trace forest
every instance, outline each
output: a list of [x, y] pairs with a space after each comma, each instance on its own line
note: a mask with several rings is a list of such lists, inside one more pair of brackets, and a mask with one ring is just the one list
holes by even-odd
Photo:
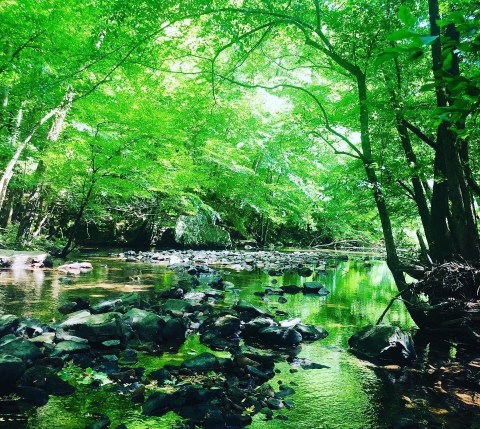
[[[155, 324], [158, 336], [178, 341], [178, 329], [185, 349], [192, 331], [200, 334], [199, 361], [183, 363], [189, 371], [222, 369], [228, 383], [231, 367], [218, 359], [243, 360], [248, 375], [258, 384], [255, 398], [248, 397], [241, 412], [222, 402], [224, 418], [188, 409], [190, 391], [156, 392], [143, 398], [146, 383], [137, 373], [130, 384], [142, 387], [143, 415], [160, 416], [172, 410], [185, 420], [178, 427], [245, 427], [262, 410], [290, 409], [284, 388], [267, 400], [259, 393], [267, 379], [265, 361], [232, 345], [232, 334], [246, 342], [277, 325], [281, 333], [265, 332], [264, 341], [282, 349], [299, 345], [292, 331], [308, 342], [324, 338], [314, 325], [331, 325], [330, 339], [342, 325], [348, 328], [330, 346], [350, 347], [357, 356], [379, 363], [369, 339], [389, 335], [381, 359], [416, 376], [409, 364], [413, 355], [423, 356], [415, 402], [404, 385], [396, 394], [410, 415], [389, 421], [356, 421], [317, 427], [428, 428], [480, 428], [480, 362], [477, 351], [480, 335], [480, 4], [471, 0], [158, 0], [1, 0], [0, 11], [0, 250], [0, 375], [11, 371], [6, 336], [34, 338], [41, 332], [19, 317], [55, 316], [40, 334], [57, 333], [41, 347], [44, 358], [62, 357], [62, 380], [103, 386], [102, 348], [123, 345], [116, 352], [129, 365], [128, 352], [146, 352], [122, 331], [92, 333], [86, 320], [70, 322], [75, 311], [88, 311], [91, 318], [109, 315], [108, 327], [118, 316], [139, 341], [158, 343], [150, 333], [143, 335], [135, 323]], [[202, 305], [219, 297], [194, 290], [199, 285], [227, 292], [228, 313], [185, 306], [184, 295], [202, 293]], [[5, 413], [24, 416], [12, 426], [5, 419], [0, 399], [0, 427], [50, 427], [37, 408]], [[285, 296], [296, 293], [305, 298], [283, 314], [268, 314], [250, 304]], [[311, 292], [337, 304], [341, 321], [314, 317]], [[125, 415], [112, 416], [119, 428], [177, 427], [171, 422], [141, 420], [124, 426]], [[24, 380], [36, 357], [14, 377], [15, 393], [26, 399], [25, 387], [47, 389]], [[86, 351], [66, 334], [68, 327], [91, 347], [91, 366], [72, 354]], [[48, 298], [23, 296], [27, 287], [33, 291], [41, 282], [54, 288]], [[88, 421], [75, 422], [56, 421], [56, 427], [86, 428]], [[14, 267], [28, 260], [28, 274], [16, 277]], [[371, 329], [386, 328], [383, 333], [356, 332], [368, 322]], [[125, 302], [107, 305], [93, 304], [101, 297]], [[441, 381], [455, 391], [441, 400]], [[125, 272], [113, 281], [107, 267]], [[187, 383], [167, 361], [166, 371]], [[75, 343], [75, 351], [59, 350], [62, 343]], [[271, 282], [265, 290], [255, 290], [254, 282]], [[335, 296], [335, 282], [350, 292]], [[100, 418], [89, 427], [110, 427]], [[438, 349], [428, 343], [433, 338], [442, 339]], [[271, 428], [291, 427], [277, 419]], [[154, 354], [163, 354], [162, 344], [153, 346]], [[120, 292], [135, 294], [135, 298], [118, 298]], [[229, 402], [239, 402], [233, 393], [225, 393]], [[236, 390], [246, 389], [239, 374]], [[208, 354], [211, 348], [231, 355]], [[236, 297], [228, 300], [229, 283]], [[42, 280], [32, 278], [32, 273], [41, 272]], [[204, 387], [213, 381], [199, 377]], [[367, 310], [369, 296], [376, 306]], [[159, 274], [156, 265], [170, 269]]]

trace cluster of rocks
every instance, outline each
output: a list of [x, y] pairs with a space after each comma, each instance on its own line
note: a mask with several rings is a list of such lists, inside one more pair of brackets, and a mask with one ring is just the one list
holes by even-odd
[[[275, 361], [287, 360], [294, 364], [302, 343], [316, 341], [329, 335], [324, 329], [304, 324], [298, 319], [278, 321], [274, 316], [242, 300], [232, 307], [222, 305], [224, 291], [218, 290], [221, 280], [211, 282], [218, 288], [195, 289], [193, 281], [189, 286], [179, 285], [161, 293], [154, 302], [148, 303], [137, 293], [125, 294], [116, 299], [93, 304], [81, 297], [58, 308], [65, 318], [58, 322], [46, 324], [36, 319], [21, 319], [13, 315], [0, 315], [0, 366], [1, 394], [15, 394], [35, 405], [45, 405], [49, 395], [66, 395], [74, 392], [74, 387], [57, 375], [67, 361], [81, 368], [104, 374], [114, 383], [108, 388], [130, 395], [133, 402], [142, 404], [144, 414], [159, 416], [172, 410], [185, 419], [184, 427], [200, 426], [207, 428], [243, 427], [251, 422], [252, 415], [261, 411], [267, 418], [272, 418], [274, 410], [292, 406], [292, 402], [286, 397], [293, 393], [293, 388], [282, 385], [277, 392], [267, 383], [275, 374]], [[156, 354], [177, 349], [191, 333], [199, 336], [201, 343], [208, 345], [212, 352], [200, 354], [185, 361], [179, 366], [166, 366], [147, 374], [137, 363], [139, 352]], [[109, 427], [109, 420], [104, 416], [91, 427]], [[310, 362], [302, 362], [301, 367], [307, 369], [324, 367]], [[219, 358], [213, 353], [222, 350], [228, 358]], [[168, 386], [168, 392], [162, 390], [162, 386]]]
[[15, 269], [42, 268], [53, 268], [53, 258], [47, 252], [27, 251], [19, 251], [0, 249], [0, 269], [4, 268]]
[[272, 276], [280, 276], [286, 273], [295, 273], [307, 278], [315, 273], [323, 273], [328, 268], [333, 268], [337, 266], [339, 261], [349, 260], [347, 255], [337, 255], [321, 254], [317, 252], [304, 252], [254, 251], [241, 250], [237, 251], [227, 250], [220, 251], [210, 250], [206, 251], [188, 250], [173, 250], [154, 252], [136, 252], [132, 250], [117, 254], [110, 254], [110, 256], [120, 258], [128, 262], [138, 262], [163, 264], [175, 269], [188, 271], [193, 274], [212, 267], [224, 267], [232, 269], [251, 271], [255, 269], [263, 270]]

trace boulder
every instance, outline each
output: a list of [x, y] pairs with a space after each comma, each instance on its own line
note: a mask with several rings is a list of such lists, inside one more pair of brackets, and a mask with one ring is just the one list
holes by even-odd
[[25, 364], [30, 365], [37, 359], [43, 355], [37, 347], [29, 341], [23, 338], [18, 338], [12, 335], [7, 335], [0, 340], [0, 355], [9, 355], [14, 356], [22, 360]]
[[187, 328], [186, 323], [180, 318], [168, 318], [162, 318], [166, 323], [162, 330], [161, 334], [163, 339], [167, 341], [181, 341], [185, 340]]
[[124, 315], [123, 318], [124, 322], [131, 328], [135, 336], [142, 341], [154, 342], [160, 339], [161, 330], [165, 324], [165, 321], [155, 313], [137, 308], [133, 308]]
[[271, 327], [264, 328], [259, 331], [256, 341], [265, 346], [275, 348], [293, 348], [299, 345], [302, 341], [302, 335], [294, 329], [292, 328], [277, 326], [269, 326]]
[[17, 383], [19, 386], [26, 387], [31, 387], [41, 389], [50, 395], [63, 396], [68, 395], [74, 392], [75, 388], [65, 381], [60, 378], [57, 374], [57, 369], [49, 366], [37, 365], [39, 366], [34, 366], [26, 370]]
[[299, 323], [295, 326], [295, 330], [300, 333], [304, 341], [310, 342], [311, 341], [315, 341], [326, 338], [328, 336], [328, 332], [325, 329], [311, 325], [307, 325]]
[[0, 337], [1, 337], [8, 334], [14, 333], [15, 331], [18, 327], [20, 323], [20, 319], [17, 316], [13, 315], [7, 314], [5, 315], [1, 315], [0, 318]]
[[54, 351], [52, 352], [52, 356], [62, 356], [70, 354], [81, 353], [88, 352], [90, 349], [90, 345], [80, 342], [67, 340], [68, 341], [62, 341], [58, 343], [55, 347]]
[[175, 241], [183, 246], [192, 247], [212, 247], [223, 248], [230, 247], [232, 243], [229, 233], [220, 227], [216, 225], [216, 220], [214, 216], [210, 216], [203, 211], [194, 216], [185, 216], [183, 215], [178, 218], [175, 229]]
[[171, 409], [172, 405], [172, 395], [168, 395], [164, 393], [160, 392], [154, 392], [147, 400], [143, 407], [143, 414], [149, 416], [161, 416], [167, 413]]
[[89, 262], [83, 261], [85, 262], [75, 262], [67, 264], [62, 265], [58, 267], [57, 266], [57, 270], [63, 273], [68, 274], [78, 274], [90, 272], [93, 268], [92, 264]]
[[66, 303], [60, 306], [58, 309], [59, 312], [64, 315], [82, 310], [88, 309], [90, 305], [89, 300], [85, 298], [75, 298], [74, 300]]
[[242, 321], [249, 321], [259, 316], [264, 317], [269, 317], [270, 315], [265, 311], [243, 300], [240, 300], [237, 305], [234, 306], [234, 310], [238, 312], [240, 317]]
[[186, 312], [190, 311], [192, 308], [192, 304], [189, 302], [179, 299], [169, 299], [162, 305], [162, 309], [164, 313], [167, 313], [175, 315], [182, 315]]
[[220, 361], [217, 357], [210, 353], [206, 352], [187, 360], [182, 363], [182, 367], [198, 373], [205, 372], [213, 370], [219, 370], [222, 365]]
[[256, 337], [261, 329], [278, 325], [273, 319], [265, 317], [257, 317], [247, 322], [243, 327], [244, 331], [244, 335], [248, 337]]
[[296, 285], [285, 285], [280, 288], [282, 292], [289, 294], [295, 294], [301, 292], [303, 289], [300, 287]]
[[398, 327], [387, 325], [367, 325], [351, 337], [348, 342], [352, 352], [357, 355], [368, 360], [387, 362], [397, 364], [404, 364], [416, 358], [416, 354], [413, 341], [410, 335], [404, 332]]
[[4, 354], [0, 354], [0, 391], [9, 391], [20, 376], [21, 376], [25, 369], [25, 365], [22, 360], [18, 357], [12, 355]]
[[100, 344], [105, 341], [110, 340], [119, 340], [125, 342], [126, 334], [122, 321], [122, 314], [114, 312], [92, 315], [87, 310], [83, 310], [72, 314], [63, 322], [58, 326], [74, 335], [87, 339], [91, 344]]

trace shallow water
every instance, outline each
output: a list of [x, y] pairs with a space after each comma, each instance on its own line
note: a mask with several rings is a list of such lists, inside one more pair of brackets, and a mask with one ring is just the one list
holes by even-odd
[[[275, 413], [286, 418], [267, 421], [260, 414], [255, 416], [251, 429], [313, 429], [362, 428], [381, 429], [390, 427], [393, 414], [401, 413], [401, 392], [392, 393], [393, 387], [378, 377], [372, 366], [348, 353], [347, 340], [358, 327], [376, 321], [390, 300], [397, 292], [385, 262], [372, 260], [367, 264], [359, 260], [333, 263], [325, 274], [315, 275], [307, 279], [294, 274], [272, 277], [262, 272], [240, 272], [221, 270], [224, 279], [235, 284], [235, 289], [227, 292], [226, 302], [231, 303], [244, 299], [267, 309], [273, 314], [279, 309], [287, 314], [276, 319], [299, 317], [303, 322], [324, 327], [330, 333], [326, 339], [304, 346], [299, 356], [328, 366], [324, 369], [291, 371], [288, 363], [277, 364], [278, 375], [269, 382], [273, 385], [284, 382], [293, 387], [296, 392], [291, 398], [294, 402], [294, 408]], [[60, 318], [55, 308], [75, 297], [90, 296], [92, 303], [127, 292], [138, 291], [151, 297], [157, 292], [174, 285], [180, 275], [164, 267], [137, 263], [128, 263], [101, 257], [90, 257], [94, 271], [78, 276], [67, 276], [54, 271], [0, 271], [0, 312], [39, 318], [46, 321]], [[177, 418], [172, 412], [163, 417], [143, 417], [139, 406], [131, 403], [128, 398], [109, 392], [107, 387], [95, 389], [88, 387], [80, 387], [75, 394], [65, 397], [52, 397], [45, 407], [14, 411], [10, 416], [0, 408], [0, 428], [82, 428], [90, 421], [89, 416], [96, 413], [106, 413], [112, 421], [112, 428], [124, 422], [129, 429], [160, 428], [171, 428]], [[252, 294], [268, 285], [301, 284], [306, 280], [319, 280], [332, 292], [326, 297], [298, 294], [285, 296], [288, 302], [279, 304], [275, 295], [267, 301]], [[180, 362], [195, 352], [200, 353], [208, 349], [199, 343], [197, 335], [192, 335], [177, 353], [141, 357], [140, 364], [150, 371], [168, 363]], [[396, 301], [384, 320], [389, 323], [397, 324], [406, 329], [414, 329], [414, 324], [402, 303]]]

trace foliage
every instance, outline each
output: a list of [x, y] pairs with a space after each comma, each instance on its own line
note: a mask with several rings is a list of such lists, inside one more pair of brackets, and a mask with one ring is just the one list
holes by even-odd
[[[431, 194], [437, 194], [436, 185], [446, 180], [435, 165], [439, 147], [433, 148], [440, 126], [446, 124], [461, 152], [463, 175], [473, 199], [480, 198], [475, 180], [480, 172], [478, 121], [480, 93], [478, 7], [467, 1], [440, 1], [441, 19], [430, 22], [427, 4], [410, 0], [400, 4], [375, 1], [236, 1], [232, 0], [167, 2], [107, 0], [82, 2], [49, 0], [45, 3], [9, 1], [0, 7], [0, 33], [4, 35], [0, 49], [0, 167], [6, 169], [23, 141], [33, 134], [16, 162], [1, 215], [3, 226], [13, 223], [3, 243], [11, 246], [13, 231], [17, 228], [16, 246], [30, 246], [39, 236], [65, 240], [64, 254], [78, 241], [87, 241], [94, 236], [106, 242], [131, 243], [141, 235], [143, 244], [154, 243], [165, 228], [174, 226], [179, 215], [194, 215], [205, 209], [216, 214], [235, 239], [254, 239], [261, 244], [280, 241], [307, 245], [340, 240], [376, 243], [414, 245], [416, 229], [422, 230], [432, 248], [436, 246], [419, 208], [423, 200], [430, 215], [435, 216]], [[432, 74], [432, 57], [439, 46], [442, 53]], [[448, 95], [445, 106], [437, 103], [439, 91]], [[439, 34], [435, 34], [432, 22], [439, 24]], [[20, 111], [24, 118], [15, 126]]]

